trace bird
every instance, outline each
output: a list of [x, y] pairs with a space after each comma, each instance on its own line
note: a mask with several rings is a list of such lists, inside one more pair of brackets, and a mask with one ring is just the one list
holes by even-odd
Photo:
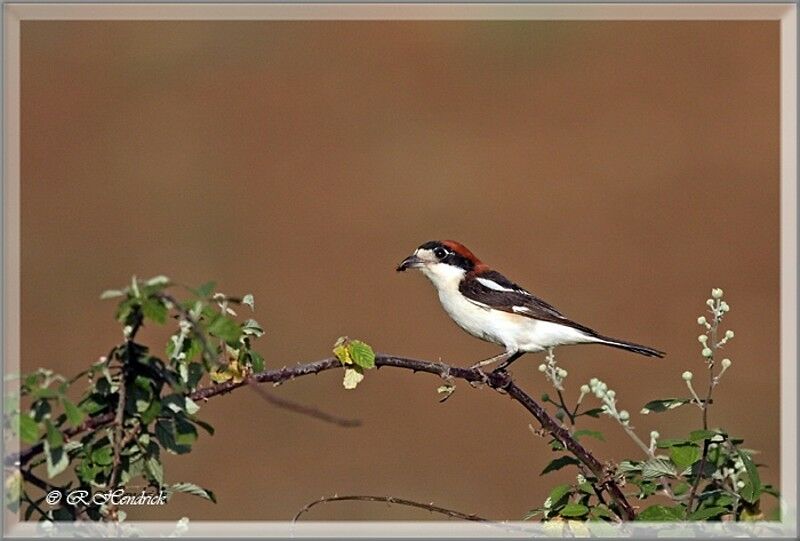
[[505, 352], [473, 365], [473, 370], [500, 361], [495, 371], [503, 371], [525, 353], [550, 352], [557, 346], [584, 344], [598, 344], [618, 348], [649, 357], [665, 357], [664, 352], [647, 346], [603, 335], [588, 327], [569, 319], [553, 306], [529, 292], [483, 262], [461, 243], [451, 240], [425, 242], [397, 266], [398, 273], [416, 268], [429, 279], [437, 291], [442, 307], [458, 326], [474, 337], [502, 346]]

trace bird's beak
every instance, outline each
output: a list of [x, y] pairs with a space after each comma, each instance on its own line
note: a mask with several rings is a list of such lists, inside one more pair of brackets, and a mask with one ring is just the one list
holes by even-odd
[[397, 272], [402, 272], [410, 268], [417, 268], [423, 266], [423, 260], [415, 255], [412, 255], [404, 259], [396, 269]]

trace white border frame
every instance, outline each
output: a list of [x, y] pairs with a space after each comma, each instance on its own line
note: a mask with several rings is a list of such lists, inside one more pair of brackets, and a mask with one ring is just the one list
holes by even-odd
[[[10, 3], [3, 6], [4, 91], [3, 244], [3, 354], [5, 373], [19, 371], [20, 339], [20, 125], [19, 121], [20, 99], [20, 23], [24, 20], [254, 20], [522, 20], [780, 20], [781, 188], [781, 419], [780, 424], [782, 523], [721, 524], [662, 524], [588, 525], [593, 535], [648, 537], [657, 535], [653, 528], [662, 529], [661, 535], [691, 528], [697, 535], [780, 537], [796, 538], [797, 532], [797, 258], [797, 7], [794, 3], [751, 4], [401, 4], [310, 3], [306, 4], [37, 4]], [[192, 521], [183, 535], [202, 537], [434, 537], [475, 538], [571, 535], [537, 523], [512, 523], [488, 526], [480, 523], [430, 522], [257, 522], [216, 522]], [[88, 530], [112, 536], [129, 535], [161, 536], [176, 532], [174, 522], [133, 522], [120, 525], [58, 525], [58, 535], [88, 534]], [[34, 523], [18, 522], [4, 525], [4, 535], [12, 537], [54, 535]]]

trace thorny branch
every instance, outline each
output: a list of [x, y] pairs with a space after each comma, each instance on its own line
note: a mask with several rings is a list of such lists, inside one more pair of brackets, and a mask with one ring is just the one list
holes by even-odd
[[[533, 398], [513, 382], [510, 375], [505, 372], [494, 372], [486, 374], [477, 369], [463, 368], [442, 363], [383, 354], [378, 354], [375, 360], [376, 368], [387, 366], [432, 374], [445, 378], [459, 379], [471, 383], [484, 383], [489, 387], [506, 395], [520, 404], [534, 416], [540, 425], [586, 466], [598, 480], [599, 489], [606, 491], [616, 505], [618, 513], [623, 520], [634, 520], [635, 511], [624, 495], [613, 474], [585, 448]], [[340, 361], [334, 357], [258, 373], [241, 382], [229, 381], [200, 389], [189, 395], [193, 400], [204, 400], [231, 392], [252, 382], [280, 384], [300, 377], [342, 367]], [[89, 419], [78, 427], [64, 431], [65, 438], [106, 425], [115, 419], [113, 411]], [[23, 466], [43, 451], [43, 444], [37, 444], [7, 458], [5, 464]]]

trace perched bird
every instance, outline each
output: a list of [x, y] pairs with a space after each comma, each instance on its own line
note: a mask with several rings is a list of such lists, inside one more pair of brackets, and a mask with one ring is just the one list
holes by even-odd
[[402, 261], [396, 270], [400, 272], [416, 267], [429, 279], [437, 290], [441, 304], [450, 317], [463, 329], [477, 338], [503, 346], [506, 352], [475, 364], [474, 369], [503, 360], [496, 370], [503, 370], [524, 353], [545, 351], [560, 345], [589, 344], [602, 344], [653, 357], [663, 357], [665, 353], [649, 347], [602, 335], [590, 328], [568, 319], [552, 306], [511, 281], [481, 261], [466, 246], [451, 240], [427, 242], [416, 249], [413, 254]]

